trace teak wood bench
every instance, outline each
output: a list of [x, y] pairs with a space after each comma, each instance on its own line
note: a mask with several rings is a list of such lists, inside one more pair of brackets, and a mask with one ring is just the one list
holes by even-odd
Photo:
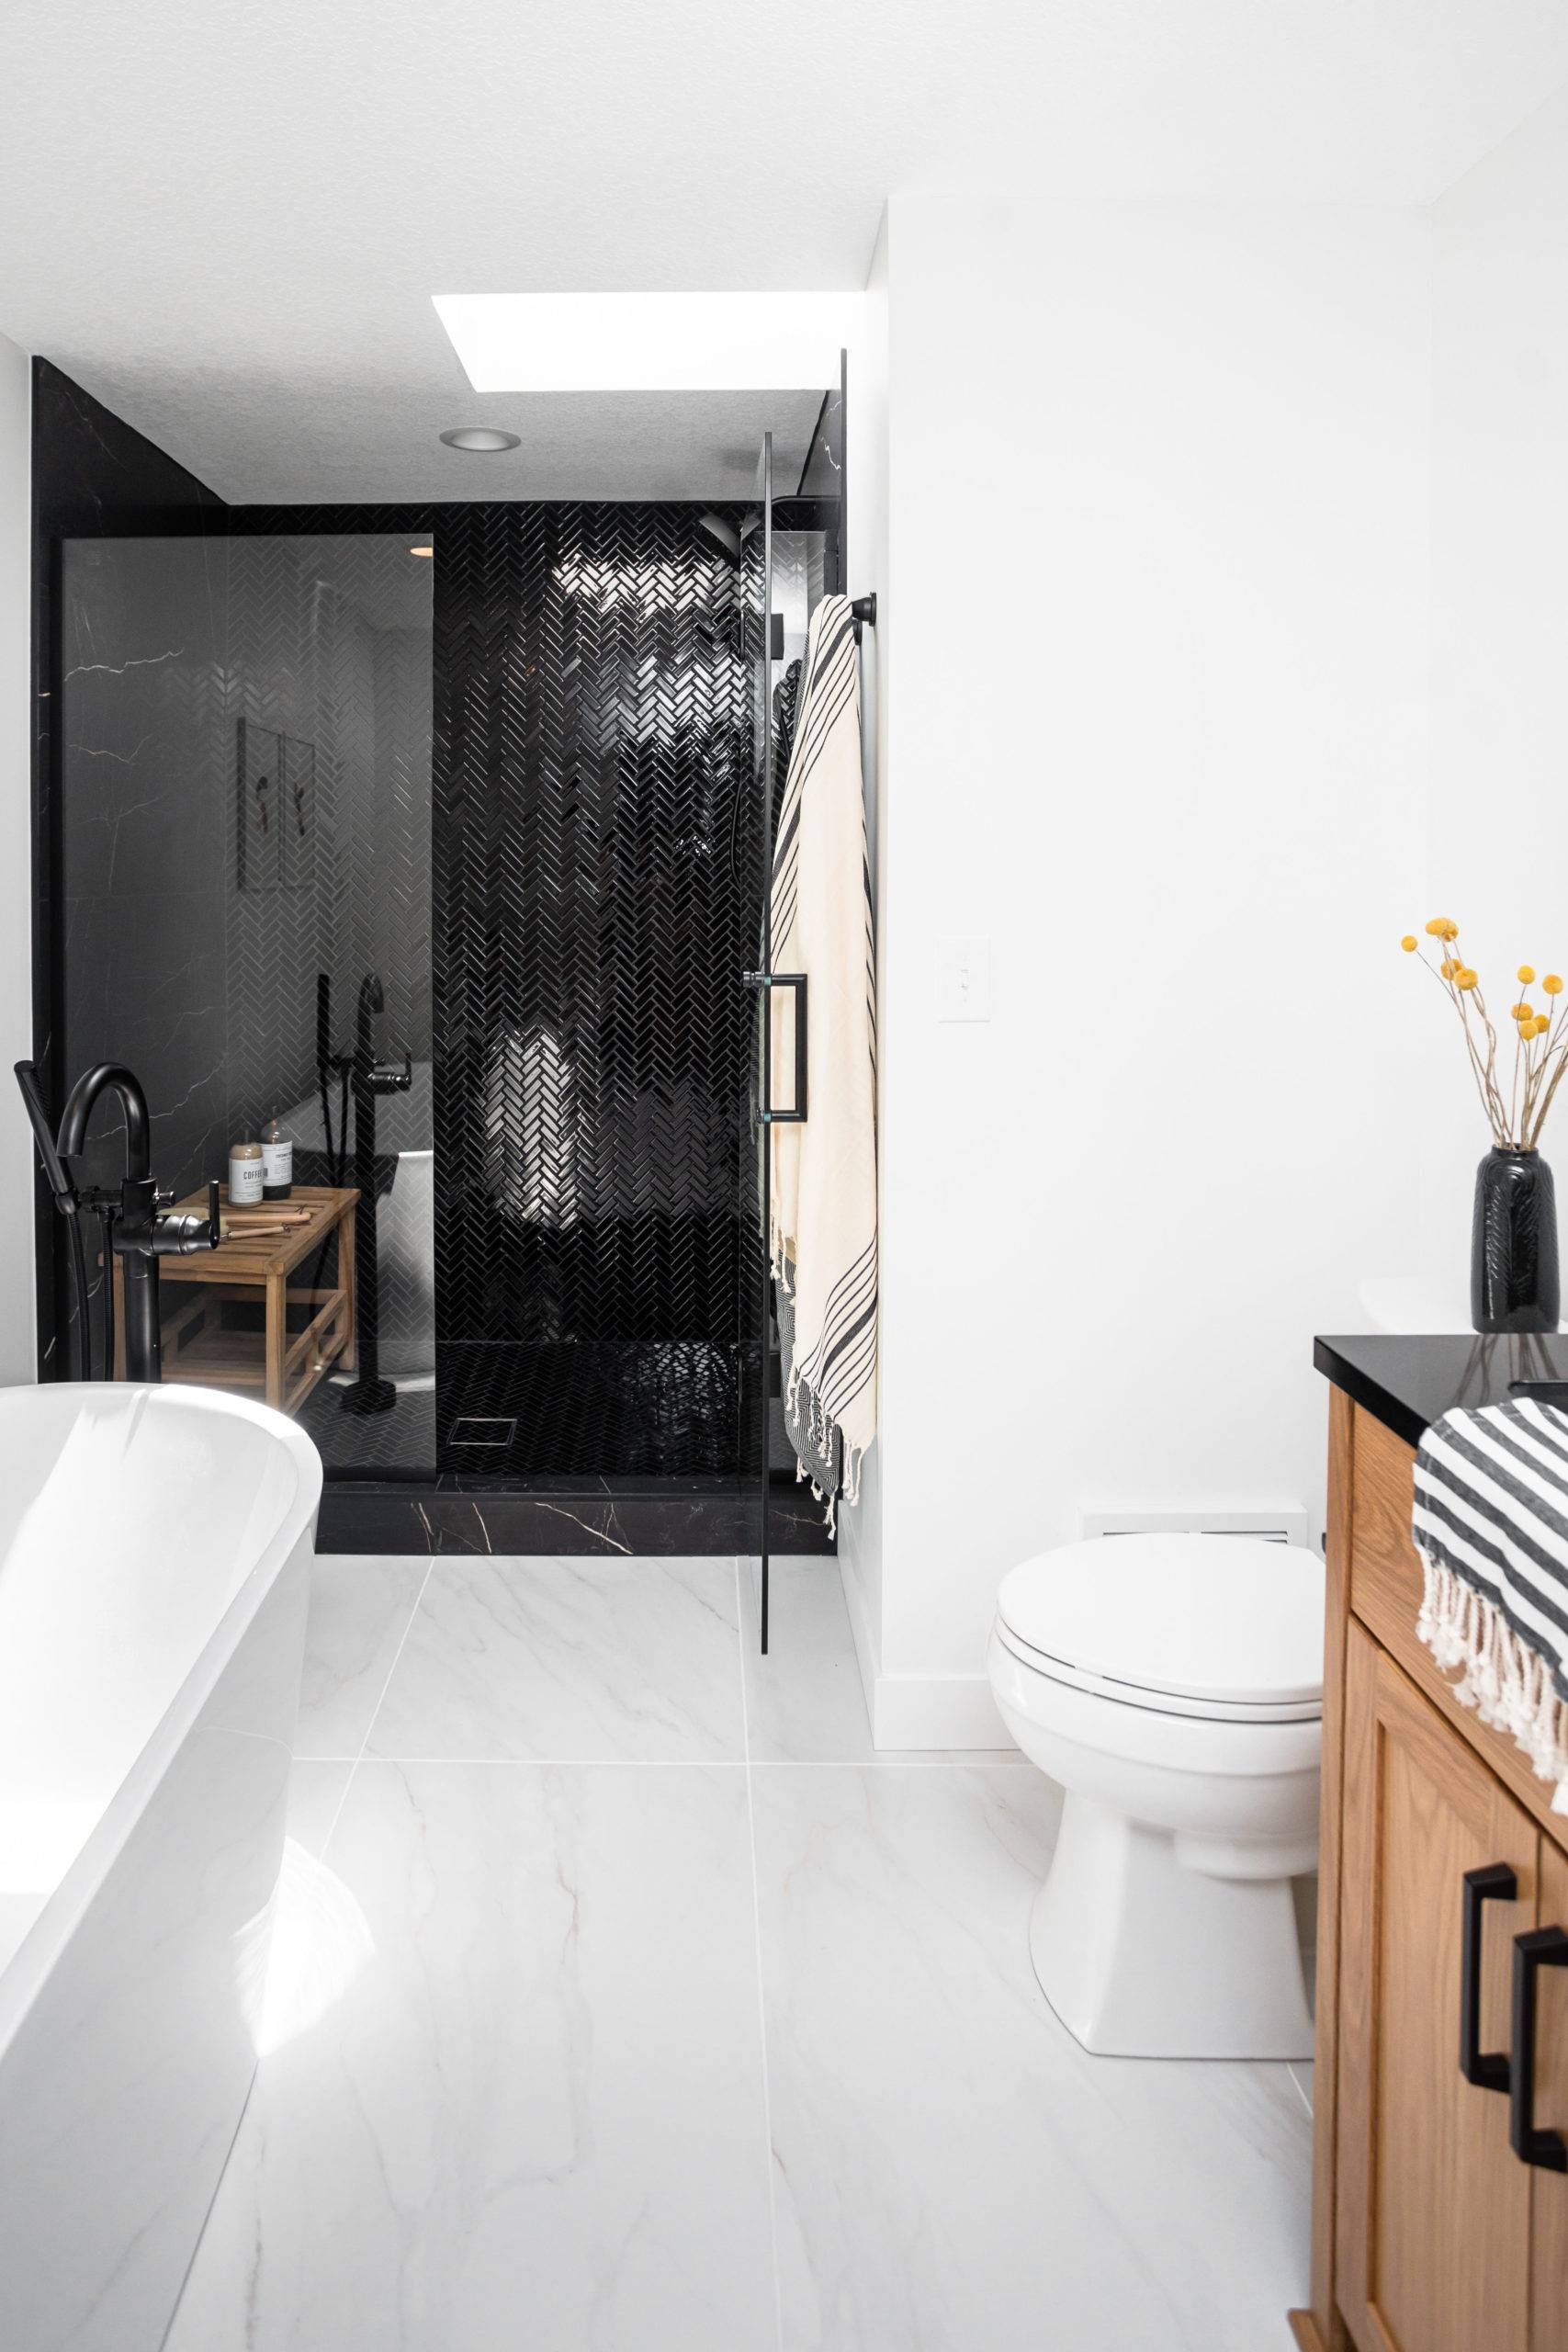
[[[293, 1413], [329, 1370], [355, 1368], [354, 1272], [357, 1189], [295, 1185], [288, 1200], [238, 1210], [224, 1202], [222, 1218], [232, 1229], [215, 1250], [160, 1261], [161, 1283], [192, 1289], [196, 1295], [173, 1306], [164, 1294], [163, 1379], [261, 1393], [267, 1405]], [[265, 1330], [260, 1334], [224, 1327], [223, 1306], [240, 1301], [254, 1305], [259, 1293], [265, 1306]], [[336, 1236], [336, 1280], [329, 1285], [289, 1282], [303, 1265], [313, 1274]], [[116, 1261], [117, 1374], [123, 1378], [123, 1302], [120, 1264]], [[208, 1201], [204, 1191], [177, 1204], [204, 1215]], [[308, 1308], [302, 1326], [289, 1333], [289, 1307]]]

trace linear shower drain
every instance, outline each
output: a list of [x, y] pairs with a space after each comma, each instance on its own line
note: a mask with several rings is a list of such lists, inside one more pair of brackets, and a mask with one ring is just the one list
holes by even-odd
[[454, 1423], [448, 1438], [449, 1444], [506, 1449], [513, 1442], [516, 1426], [515, 1418], [500, 1418], [462, 1416]]

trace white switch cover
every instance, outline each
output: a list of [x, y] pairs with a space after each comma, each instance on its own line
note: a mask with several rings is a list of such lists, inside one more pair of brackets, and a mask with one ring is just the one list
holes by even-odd
[[989, 1021], [989, 944], [987, 936], [942, 935], [939, 940], [939, 1019], [943, 1022]]

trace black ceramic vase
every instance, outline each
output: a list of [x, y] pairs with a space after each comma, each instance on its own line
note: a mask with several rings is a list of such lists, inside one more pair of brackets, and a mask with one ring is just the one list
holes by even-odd
[[1493, 1148], [1478, 1166], [1474, 1195], [1471, 1281], [1472, 1322], [1478, 1332], [1555, 1331], [1559, 1323], [1560, 1294], [1557, 1224], [1552, 1174], [1538, 1151]]

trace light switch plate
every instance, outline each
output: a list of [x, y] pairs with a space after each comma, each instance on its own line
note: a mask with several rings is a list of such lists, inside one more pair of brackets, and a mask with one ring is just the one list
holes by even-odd
[[989, 938], [984, 935], [946, 935], [939, 938], [939, 1019], [943, 1022], [987, 1022], [990, 1016]]

